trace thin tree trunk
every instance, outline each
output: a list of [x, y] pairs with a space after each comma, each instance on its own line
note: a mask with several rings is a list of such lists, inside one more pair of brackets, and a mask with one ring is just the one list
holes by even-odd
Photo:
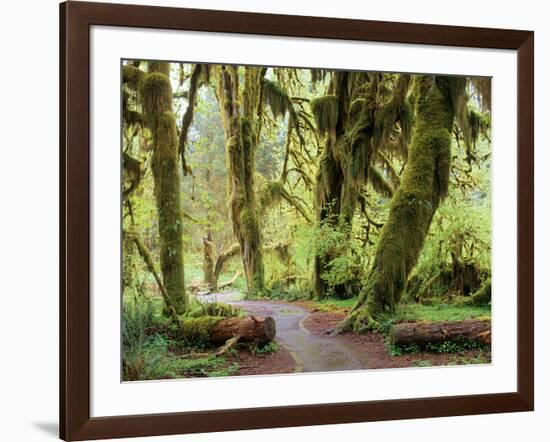
[[447, 194], [451, 159], [451, 136], [454, 117], [453, 103], [457, 102], [456, 95], [464, 92], [464, 83], [450, 77], [434, 76], [418, 76], [416, 80], [415, 94], [416, 100], [416, 125], [402, 181], [392, 200], [388, 219], [382, 229], [375, 253], [373, 264], [365, 280], [358, 301], [346, 321], [338, 327], [336, 331], [351, 327], [357, 332], [375, 327], [382, 314], [393, 314], [406, 284], [409, 275], [417, 260], [434, 215], [440, 203]]
[[164, 286], [178, 314], [184, 313], [188, 308], [189, 302], [185, 290], [183, 252], [182, 214], [180, 196], [180, 177], [178, 167], [178, 140], [176, 130], [176, 123], [172, 108], [172, 90], [169, 78], [169, 63], [150, 63], [148, 74], [143, 78], [140, 89], [142, 97], [146, 123], [153, 135], [154, 148], [152, 163], [155, 196], [159, 221], [160, 251], [160, 262]]
[[214, 275], [214, 259], [213, 242], [212, 233], [209, 229], [206, 236], [203, 239], [203, 262], [204, 284], [207, 286], [209, 290], [213, 290], [215, 288]]

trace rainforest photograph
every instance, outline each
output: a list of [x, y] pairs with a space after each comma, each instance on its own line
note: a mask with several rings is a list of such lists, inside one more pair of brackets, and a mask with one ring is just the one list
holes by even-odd
[[206, 64], [151, 60], [121, 60], [121, 184], [112, 191], [121, 193], [122, 307], [121, 330], [121, 381], [131, 381], [302, 373], [491, 364], [491, 294], [492, 214], [491, 78], [435, 74], [337, 70], [320, 68]]

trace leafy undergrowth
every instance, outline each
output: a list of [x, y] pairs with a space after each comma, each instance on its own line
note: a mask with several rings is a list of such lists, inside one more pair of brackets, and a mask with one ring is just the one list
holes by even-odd
[[462, 355], [467, 352], [478, 351], [483, 360], [484, 353], [490, 352], [491, 348], [490, 346], [482, 344], [476, 341], [465, 340], [463, 341], [446, 341], [439, 343], [428, 343], [425, 348], [420, 348], [417, 344], [412, 344], [400, 346], [395, 345], [386, 340], [386, 344], [388, 352], [391, 356], [400, 356], [408, 354], [417, 354], [423, 352], [445, 354], [455, 354]]
[[[123, 366], [122, 375], [123, 381], [136, 381], [193, 377], [208, 377], [231, 376], [239, 373], [241, 367], [239, 362], [253, 360], [257, 362], [278, 351], [279, 347], [276, 342], [270, 342], [264, 345], [243, 343], [229, 349], [222, 356], [217, 356], [218, 347], [213, 346], [206, 342], [195, 341], [191, 343], [180, 338], [177, 327], [162, 315], [162, 304], [155, 302], [150, 302], [146, 304], [137, 304], [128, 302], [124, 304], [122, 322], [123, 354]], [[217, 312], [223, 305], [209, 304], [206, 308], [215, 308]]]
[[488, 306], [457, 306], [446, 304], [439, 304], [430, 306], [416, 303], [402, 304], [399, 308], [393, 322], [416, 322], [420, 321], [433, 322], [460, 321], [490, 317], [492, 309]]

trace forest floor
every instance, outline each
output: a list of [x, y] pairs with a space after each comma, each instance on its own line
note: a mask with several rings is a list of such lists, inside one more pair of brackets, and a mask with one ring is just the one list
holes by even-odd
[[[220, 302], [232, 304], [255, 316], [270, 316], [275, 319], [277, 327], [275, 351], [265, 352], [252, 350], [244, 346], [227, 358], [229, 362], [235, 364], [236, 369], [234, 375], [270, 374], [298, 372], [321, 372], [365, 369], [474, 364], [485, 364], [491, 361], [490, 349], [459, 349], [453, 352], [430, 352], [424, 351], [404, 352], [389, 348], [386, 344], [383, 335], [376, 333], [358, 335], [351, 333], [344, 333], [334, 337], [328, 336], [333, 327], [346, 316], [352, 301], [317, 302], [313, 301], [288, 301], [261, 299], [257, 300], [244, 300], [239, 292], [226, 292], [199, 297], [201, 302]], [[400, 314], [401, 321], [420, 317], [425, 320], [460, 320], [487, 315], [487, 309], [460, 309], [451, 307], [441, 309], [423, 306], [411, 306], [402, 310]]]

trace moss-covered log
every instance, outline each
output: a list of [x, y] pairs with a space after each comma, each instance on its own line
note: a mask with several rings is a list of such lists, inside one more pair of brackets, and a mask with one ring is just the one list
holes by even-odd
[[[229, 211], [234, 233], [239, 243], [247, 286], [249, 293], [261, 293], [264, 289], [264, 269], [261, 246], [261, 234], [259, 225], [258, 206], [256, 201], [254, 180], [255, 172], [255, 158], [256, 144], [258, 139], [257, 128], [253, 124], [257, 116], [256, 112], [261, 101], [260, 92], [260, 82], [261, 68], [245, 67], [245, 82], [242, 101], [239, 88], [239, 74], [236, 67], [230, 66], [221, 66], [218, 70], [218, 86], [217, 90], [225, 135], [228, 176], [228, 197]], [[241, 113], [241, 100], [245, 110]]]
[[402, 182], [392, 200], [388, 219], [381, 232], [372, 266], [367, 275], [357, 303], [347, 319], [337, 330], [352, 327], [358, 332], [376, 326], [377, 320], [381, 315], [393, 313], [404, 289], [409, 275], [418, 258], [434, 214], [448, 190], [451, 155], [451, 134], [455, 113], [454, 106], [465, 89], [465, 79], [439, 76], [419, 76], [415, 78], [416, 116], [416, 125]]
[[223, 344], [230, 339], [235, 338], [242, 342], [252, 342], [263, 343], [268, 342], [274, 339], [276, 332], [276, 327], [275, 320], [270, 317], [260, 318], [248, 316], [249, 317], [237, 317], [204, 316], [195, 318], [182, 318], [183, 330], [183, 336], [187, 341], [195, 343], [209, 343], [217, 345]]
[[175, 117], [172, 108], [172, 89], [169, 78], [169, 63], [150, 63], [149, 72], [140, 80], [140, 92], [142, 99], [146, 123], [153, 136], [154, 150], [151, 163], [153, 172], [155, 197], [159, 221], [160, 253], [160, 261], [164, 284], [177, 312], [181, 314], [187, 310], [189, 304], [185, 289], [184, 273], [182, 215], [180, 196], [180, 177], [178, 167], [178, 142]]
[[391, 343], [398, 346], [415, 345], [421, 348], [425, 348], [429, 344], [439, 344], [445, 342], [457, 342], [472, 341], [487, 345], [491, 343], [491, 320], [467, 320], [458, 322], [420, 323], [404, 323], [395, 325], [391, 332], [390, 337]]

